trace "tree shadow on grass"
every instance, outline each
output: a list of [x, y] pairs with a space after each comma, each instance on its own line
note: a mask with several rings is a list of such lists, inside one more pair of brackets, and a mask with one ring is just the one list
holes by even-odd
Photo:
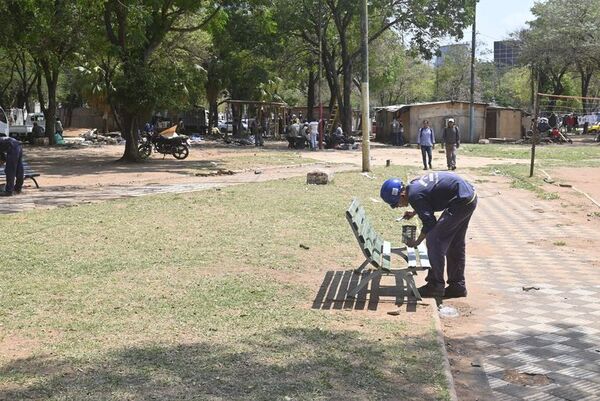
[[[166, 172], [177, 174], [188, 175], [197, 170], [217, 170], [224, 167], [224, 160], [177, 160], [170, 156], [165, 158], [154, 156], [138, 163], [120, 163], [113, 155], [98, 155], [78, 154], [76, 149], [53, 154], [45, 154], [27, 158], [28, 163], [32, 170], [43, 175], [78, 176], [84, 171], [86, 175], [123, 174]], [[71, 158], [68, 152], [73, 152]]]
[[52, 356], [38, 357], [17, 360], [0, 368], [0, 374], [10, 386], [0, 387], [0, 400], [38, 399], [109, 400], [116, 399], [139, 400], [315, 400], [438, 400], [443, 386], [436, 364], [440, 362], [429, 352], [424, 353], [419, 350], [435, 348], [435, 341], [421, 338], [397, 338], [385, 345], [381, 342], [365, 340], [358, 332], [299, 328], [287, 328], [275, 332], [251, 336], [230, 347], [208, 341], [188, 344], [140, 346], [117, 350], [96, 360], [78, 359], [63, 359]]

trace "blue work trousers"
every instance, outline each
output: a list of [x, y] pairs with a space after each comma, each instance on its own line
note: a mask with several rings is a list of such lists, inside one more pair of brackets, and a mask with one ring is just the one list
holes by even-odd
[[[432, 163], [432, 146], [421, 146], [421, 150], [423, 163], [425, 169], [427, 169], [429, 164], [430, 167]], [[427, 157], [428, 159], [428, 165], [427, 162]]]
[[427, 284], [433, 288], [443, 290], [444, 288], [444, 268], [447, 261], [447, 270], [448, 284], [465, 288], [465, 239], [467, 230], [471, 217], [477, 206], [477, 198], [475, 197], [471, 202], [458, 205], [454, 205], [443, 212], [433, 229], [427, 233], [426, 241], [429, 259], [431, 267], [426, 278]]
[[5, 169], [6, 183], [5, 190], [6, 192], [21, 191], [24, 180], [24, 170], [22, 158], [22, 145], [14, 143], [7, 152]]

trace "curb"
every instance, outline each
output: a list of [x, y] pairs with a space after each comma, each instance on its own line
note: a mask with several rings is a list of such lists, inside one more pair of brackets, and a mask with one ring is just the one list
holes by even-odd
[[445, 344], [441, 323], [439, 316], [437, 312], [437, 302], [435, 302], [431, 305], [432, 307], [432, 313], [435, 326], [436, 334], [436, 338], [440, 346], [442, 352], [443, 360], [443, 366], [444, 374], [448, 383], [448, 390], [450, 397], [450, 401], [458, 401], [458, 399], [452, 374], [447, 351]]

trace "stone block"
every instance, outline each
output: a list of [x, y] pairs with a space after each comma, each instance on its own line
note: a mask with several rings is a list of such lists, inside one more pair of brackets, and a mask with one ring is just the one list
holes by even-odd
[[320, 170], [315, 170], [307, 173], [307, 184], [321, 185], [325, 185], [333, 181], [333, 173], [328, 172]]

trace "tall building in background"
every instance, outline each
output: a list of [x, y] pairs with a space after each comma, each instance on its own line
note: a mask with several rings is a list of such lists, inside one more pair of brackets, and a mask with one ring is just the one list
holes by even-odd
[[441, 45], [439, 49], [440, 55], [436, 57], [434, 64], [435, 68], [442, 66], [445, 60], [449, 55], [453, 53], [458, 54], [462, 53], [469, 54], [470, 50], [470, 45], [465, 43], [457, 43], [459, 44], [454, 44], [442, 46]]
[[519, 42], [515, 40], [506, 40], [502, 41], [494, 41], [494, 62], [497, 67], [511, 67], [517, 65], [518, 59], [520, 53]]

